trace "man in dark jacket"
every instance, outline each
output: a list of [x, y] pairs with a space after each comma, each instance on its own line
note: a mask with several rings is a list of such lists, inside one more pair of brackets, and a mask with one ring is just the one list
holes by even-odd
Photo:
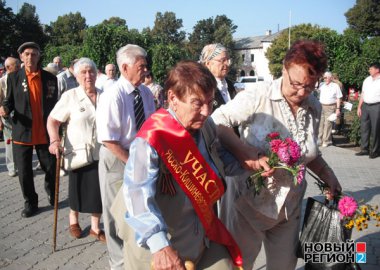
[[55, 76], [39, 67], [40, 53], [39, 45], [33, 42], [25, 42], [17, 49], [24, 66], [23, 68], [16, 72], [9, 74], [7, 81], [7, 94], [0, 109], [0, 116], [6, 116], [14, 111], [13, 122], [13, 144], [14, 158], [18, 171], [21, 188], [25, 202], [24, 209], [21, 213], [22, 217], [29, 217], [35, 214], [38, 210], [38, 195], [35, 190], [32, 166], [32, 161], [33, 149], [35, 149], [43, 171], [45, 172], [45, 187], [50, 205], [54, 205], [55, 177], [55, 157], [48, 152], [49, 139], [46, 127], [47, 117], [57, 101], [57, 80]]

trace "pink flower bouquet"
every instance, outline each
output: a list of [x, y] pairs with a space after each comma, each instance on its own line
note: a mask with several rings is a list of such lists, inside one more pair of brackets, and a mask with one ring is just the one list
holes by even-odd
[[[297, 142], [296, 142], [290, 138], [281, 139], [278, 132], [273, 132], [268, 134], [266, 138], [268, 142], [270, 147], [268, 155], [269, 159], [268, 163], [271, 168], [280, 169], [284, 169], [288, 171], [293, 175], [294, 183], [295, 185], [299, 184], [303, 181], [305, 173], [305, 168], [304, 164], [299, 164], [300, 159], [301, 155], [301, 150]], [[264, 180], [265, 182], [265, 178], [261, 176], [263, 169], [250, 176], [247, 180], [248, 187], [254, 186], [255, 194], [259, 193], [262, 187], [265, 187]]]

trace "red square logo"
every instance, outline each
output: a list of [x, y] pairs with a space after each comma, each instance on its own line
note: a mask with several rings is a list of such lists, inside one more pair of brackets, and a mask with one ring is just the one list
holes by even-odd
[[366, 242], [356, 242], [356, 252], [359, 253], [366, 253]]

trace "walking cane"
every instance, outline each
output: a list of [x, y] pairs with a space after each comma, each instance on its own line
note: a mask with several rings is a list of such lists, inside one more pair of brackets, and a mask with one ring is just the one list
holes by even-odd
[[59, 151], [58, 157], [56, 160], [56, 169], [55, 180], [55, 184], [54, 211], [54, 217], [53, 236], [53, 252], [57, 251], [56, 250], [56, 238], [57, 226], [58, 210], [59, 190], [60, 170], [61, 157], [61, 153]]

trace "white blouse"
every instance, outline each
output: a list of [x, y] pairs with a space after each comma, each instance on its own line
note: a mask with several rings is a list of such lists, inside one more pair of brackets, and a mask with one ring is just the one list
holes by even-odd
[[[65, 148], [71, 148], [85, 143], [94, 145], [95, 147], [92, 154], [95, 160], [98, 160], [99, 154], [99, 145], [97, 142], [96, 121], [96, 108], [81, 86], [64, 92], [50, 114], [51, 117], [63, 123], [67, 123], [66, 133], [67, 139], [65, 139]], [[101, 93], [101, 90], [97, 89], [97, 104]]]
[[[296, 141], [300, 145], [302, 153], [302, 161], [306, 164], [314, 159], [320, 154], [317, 145], [318, 129], [321, 112], [321, 105], [313, 95], [309, 95], [303, 102], [297, 112], [296, 117], [293, 116], [289, 106], [283, 96], [281, 90], [282, 77], [272, 82], [259, 82], [253, 87], [244, 91], [239, 92], [233, 100], [217, 109], [211, 116], [217, 125], [219, 124], [230, 127], [240, 126], [241, 141], [254, 146], [265, 152], [269, 151], [269, 145], [265, 137], [272, 132], [279, 132], [282, 138], [290, 137]], [[298, 186], [293, 185], [293, 178], [291, 174], [284, 170], [276, 170], [273, 176], [267, 180], [269, 189], [262, 189], [259, 195], [254, 196], [253, 191], [247, 189], [245, 182], [251, 172], [247, 172], [239, 177], [234, 184], [239, 189], [238, 193], [242, 196], [246, 196], [247, 203], [257, 211], [273, 219], [277, 219], [282, 207], [285, 205], [285, 213], [288, 214], [295, 209], [298, 199], [303, 196], [306, 186], [305, 180]], [[249, 207], [242, 206], [241, 212], [250, 212]]]

